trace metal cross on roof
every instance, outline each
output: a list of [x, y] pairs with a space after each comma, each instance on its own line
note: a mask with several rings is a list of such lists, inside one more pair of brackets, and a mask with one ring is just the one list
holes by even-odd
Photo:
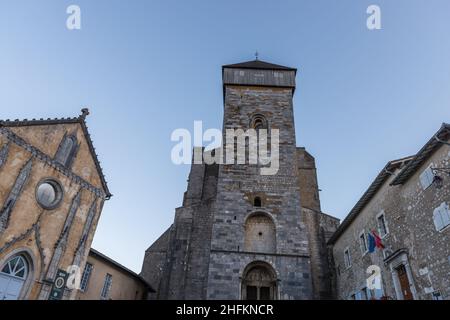
[[257, 50], [255, 53], [255, 60], [258, 60], [258, 56], [259, 54]]

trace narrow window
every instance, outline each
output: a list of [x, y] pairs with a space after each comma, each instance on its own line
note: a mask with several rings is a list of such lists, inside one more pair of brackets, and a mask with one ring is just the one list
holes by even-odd
[[68, 136], [65, 135], [62, 140], [58, 148], [57, 152], [55, 156], [55, 161], [66, 167], [70, 167], [72, 163], [76, 153], [78, 146], [76, 137], [72, 135], [68, 135]]
[[351, 258], [349, 250], [349, 248], [346, 248], [344, 251], [344, 260], [345, 266], [346, 268], [350, 268], [351, 266]]
[[385, 215], [383, 211], [382, 213], [377, 216], [377, 222], [378, 226], [379, 234], [381, 237], [385, 236], [388, 232], [387, 223], [386, 225]]
[[254, 200], [254, 206], [257, 207], [261, 207], [262, 205], [261, 198], [259, 197], [255, 197]]
[[89, 263], [86, 263], [81, 280], [80, 285], [80, 290], [83, 292], [85, 292], [87, 288], [87, 287], [90, 277], [93, 267], [93, 265]]
[[366, 238], [365, 231], [361, 232], [359, 238], [361, 253], [364, 255], [368, 250]]
[[110, 290], [112, 283], [112, 275], [108, 274], [106, 274], [104, 284], [101, 293], [101, 298], [103, 299], [107, 299], [109, 298]]

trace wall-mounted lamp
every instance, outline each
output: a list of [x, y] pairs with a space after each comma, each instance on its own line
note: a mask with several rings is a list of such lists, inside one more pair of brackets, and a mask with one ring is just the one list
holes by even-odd
[[438, 189], [441, 189], [443, 185], [443, 178], [437, 175], [434, 175], [432, 184]]
[[450, 178], [450, 167], [443, 167], [439, 168], [431, 168], [434, 175], [433, 179], [433, 183], [436, 187], [438, 189], [442, 188], [443, 184], [443, 178], [437, 173], [446, 173]]

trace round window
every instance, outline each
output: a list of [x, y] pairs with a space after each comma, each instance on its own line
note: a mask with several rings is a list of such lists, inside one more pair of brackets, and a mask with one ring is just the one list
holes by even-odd
[[59, 204], [62, 199], [62, 189], [59, 183], [54, 180], [47, 179], [39, 183], [39, 184], [36, 190], [36, 198], [38, 202], [43, 208], [48, 209], [53, 209]]

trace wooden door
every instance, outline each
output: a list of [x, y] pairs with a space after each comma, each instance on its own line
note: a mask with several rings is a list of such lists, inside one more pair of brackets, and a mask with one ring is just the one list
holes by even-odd
[[410, 287], [410, 281], [409, 281], [405, 266], [401, 265], [396, 269], [397, 271], [398, 276], [400, 284], [400, 287], [402, 291], [404, 301], [405, 300], [413, 300], [413, 296]]

